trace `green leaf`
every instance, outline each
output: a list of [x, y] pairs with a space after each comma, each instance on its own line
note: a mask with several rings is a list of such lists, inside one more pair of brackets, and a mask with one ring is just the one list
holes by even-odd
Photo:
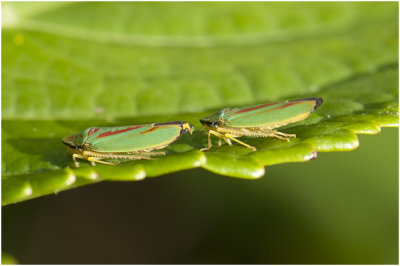
[[[16, 202], [103, 180], [139, 180], [172, 172], [199, 167], [224, 175], [243, 178], [258, 178], [264, 175], [264, 166], [288, 162], [300, 162], [315, 158], [318, 151], [341, 151], [354, 149], [359, 146], [357, 134], [376, 134], [384, 126], [398, 126], [398, 41], [397, 3], [209, 3], [201, 2], [179, 3], [126, 3], [98, 2], [94, 3], [74, 2], [58, 4], [52, 3], [11, 3], [3, 3], [2, 66], [2, 124], [2, 205]], [[151, 161], [131, 161], [116, 167], [101, 165], [93, 167], [83, 161], [80, 168], [74, 168], [71, 157], [61, 143], [61, 138], [92, 126], [115, 126], [159, 122], [183, 119], [196, 127], [193, 137], [186, 133], [176, 142], [166, 148], [167, 155]], [[280, 129], [283, 133], [296, 133], [297, 138], [287, 142], [272, 138], [240, 138], [245, 142], [258, 148], [253, 152], [239, 145], [216, 147], [217, 140], [213, 139], [214, 148], [203, 153], [198, 150], [207, 146], [207, 132], [198, 133], [200, 128], [199, 118], [225, 107], [233, 107], [303, 97], [322, 97], [325, 103], [306, 120]]]

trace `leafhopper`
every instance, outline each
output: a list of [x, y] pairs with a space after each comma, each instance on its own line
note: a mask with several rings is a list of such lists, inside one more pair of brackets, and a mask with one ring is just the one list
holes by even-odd
[[96, 162], [111, 165], [117, 165], [120, 163], [112, 163], [103, 160], [106, 159], [119, 159], [123, 160], [146, 159], [152, 159], [152, 156], [161, 155], [165, 155], [165, 152], [157, 151], [153, 151], [164, 148], [179, 138], [183, 134], [189, 131], [192, 134], [193, 127], [184, 121], [173, 121], [169, 122], [127, 126], [115, 127], [94, 127], [88, 128], [76, 134], [63, 138], [63, 142], [72, 155], [76, 167], [80, 166], [78, 161], [77, 163], [77, 158], [87, 160], [94, 166]]
[[262, 104], [253, 106], [238, 108], [226, 108], [209, 116], [201, 118], [200, 121], [203, 126], [208, 132], [208, 147], [200, 150], [207, 150], [211, 148], [211, 134], [219, 138], [218, 146], [221, 146], [221, 139], [225, 140], [230, 145], [232, 145], [231, 140], [236, 142], [254, 151], [257, 149], [237, 139], [242, 136], [257, 137], [274, 137], [288, 141], [291, 137], [295, 138], [296, 134], [288, 134], [276, 131], [275, 129], [285, 125], [303, 120], [308, 117], [311, 113], [323, 103], [322, 98], [306, 98], [308, 99], [291, 100], [282, 102]]

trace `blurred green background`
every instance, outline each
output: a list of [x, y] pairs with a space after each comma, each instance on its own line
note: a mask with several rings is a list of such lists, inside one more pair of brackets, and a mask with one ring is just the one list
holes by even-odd
[[200, 169], [190, 170], [138, 182], [105, 182], [3, 207], [2, 241], [3, 250], [17, 257], [20, 263], [60, 263], [64, 264], [77, 263], [211, 263], [312, 264], [398, 264], [398, 129], [384, 129], [380, 134], [372, 136], [360, 136], [361, 145], [356, 151], [335, 153], [319, 153], [317, 159], [307, 163], [277, 165], [266, 168], [266, 176], [257, 180], [244, 180], [215, 175]]
[[[288, 97], [309, 97], [323, 92], [329, 99], [315, 114], [327, 128], [328, 137], [319, 139], [321, 145], [351, 149], [347, 133], [373, 133], [382, 125], [396, 126], [392, 119], [398, 115], [393, 74], [398, 63], [398, 3], [393, 3], [174, 3], [131, 3], [41, 2], [27, 3], [2, 3], [2, 172], [13, 185], [13, 177], [41, 173], [60, 173], [69, 162], [60, 141], [62, 136], [100, 121], [112, 124], [121, 121], [143, 122], [162, 117], [187, 117], [190, 123], [211, 109], [284, 99]], [[379, 135], [359, 136], [361, 146], [352, 152], [319, 153], [316, 159], [307, 163], [274, 165], [265, 168], [266, 176], [255, 180], [238, 179], [213, 174], [203, 169], [193, 169], [135, 182], [104, 182], [2, 207], [2, 251], [13, 256], [22, 264], [146, 263], [343, 264], [398, 264], [398, 129], [384, 127]]]

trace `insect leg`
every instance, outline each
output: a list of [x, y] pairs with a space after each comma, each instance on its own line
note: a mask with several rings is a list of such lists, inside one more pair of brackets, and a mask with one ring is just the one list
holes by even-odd
[[147, 151], [138, 151], [138, 154], [143, 155], [150, 155], [148, 156], [155, 155], [165, 155], [165, 152], [153, 152], [149, 151], [145, 150]]
[[98, 163], [100, 163], [108, 165], [117, 165], [121, 164], [119, 162], [117, 163], [106, 162], [99, 159], [95, 157], [87, 157], [87, 160], [92, 164], [90, 165], [95, 166], [96, 161]]
[[290, 138], [291, 137], [296, 138], [296, 134], [290, 134], [277, 131], [273, 132], [281, 136], [285, 137], [289, 137]]
[[[212, 130], [209, 130], [208, 137], [208, 146], [207, 148], [203, 148], [199, 150], [202, 151], [208, 150], [212, 147], [211, 140], [211, 134], [212, 134], [218, 137], [219, 138], [223, 138], [226, 142], [226, 137], [222, 134]], [[227, 143], [231, 145], [230, 141], [228, 139]]]
[[149, 155], [149, 156], [153, 154], [154, 153], [148, 153], [143, 151], [139, 151], [142, 153], [133, 155], [131, 154], [115, 154], [108, 158], [120, 159], [125, 160], [138, 160], [142, 159], [153, 160], [153, 158], [145, 156], [143, 155]]
[[77, 158], [87, 160], [87, 157], [79, 154], [74, 153], [72, 156], [73, 160], [74, 160], [75, 166], [76, 167], [78, 168], [79, 166], [79, 162], [75, 159]]
[[232, 140], [250, 149], [254, 151], [256, 151], [256, 148], [245, 143], [236, 139], [233, 135], [229, 134], [228, 134], [223, 135], [227, 138]]
[[289, 142], [290, 140], [289, 138], [291, 137], [296, 138], [296, 134], [292, 134], [284, 133], [274, 130], [266, 129], [262, 129], [262, 132], [266, 134], [265, 137], [275, 137], [286, 141]]
[[218, 147], [222, 146], [221, 145], [221, 139], [225, 139], [223, 140], [226, 141], [228, 145], [232, 146], [232, 145], [231, 141], [227, 138], [223, 136], [224, 137], [219, 137], [218, 140]]
[[210, 150], [208, 149], [210, 149], [212, 145], [211, 144], [211, 137], [210, 139], [211, 130], [209, 130], [208, 135], [208, 147], [206, 148], [201, 148], [200, 151]]

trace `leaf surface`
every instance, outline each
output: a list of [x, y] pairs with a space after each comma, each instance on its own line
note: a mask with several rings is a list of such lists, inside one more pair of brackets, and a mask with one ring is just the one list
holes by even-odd
[[[315, 158], [318, 152], [353, 150], [359, 145], [357, 134], [376, 134], [384, 126], [398, 126], [398, 41], [397, 3], [122, 3], [94, 3], [73, 2], [64, 4], [42, 3], [3, 3], [2, 68], [2, 179], [3, 189], [2, 204], [7, 204], [103, 180], [137, 180], [196, 167], [201, 167], [220, 174], [243, 178], [258, 178], [265, 174], [265, 166], [281, 163], [306, 161]], [[118, 167], [102, 165], [91, 167], [84, 162], [76, 169], [61, 142], [61, 138], [89, 127], [131, 125], [184, 119], [197, 128], [193, 136], [186, 134], [166, 149], [167, 155], [154, 160], [127, 162]], [[258, 148], [253, 152], [236, 144], [216, 147], [217, 140], [213, 139], [214, 149], [200, 153], [199, 148], [207, 146], [207, 132], [198, 133], [201, 128], [199, 118], [226, 107], [236, 107], [282, 100], [321, 96], [325, 103], [306, 120], [280, 128], [281, 132], [297, 134], [297, 138], [289, 142], [271, 138], [240, 138], [245, 142]], [[119, 16], [107, 16], [111, 12]]]

